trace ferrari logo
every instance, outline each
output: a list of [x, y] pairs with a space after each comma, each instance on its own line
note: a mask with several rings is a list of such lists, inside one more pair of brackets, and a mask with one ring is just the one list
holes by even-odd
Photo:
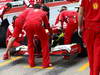
[[93, 3], [93, 9], [98, 9], [99, 7], [98, 3]]

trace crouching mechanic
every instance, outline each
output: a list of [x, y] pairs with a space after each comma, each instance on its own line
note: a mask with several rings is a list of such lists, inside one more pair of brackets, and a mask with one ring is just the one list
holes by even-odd
[[29, 53], [28, 62], [31, 67], [34, 67], [35, 66], [34, 53], [34, 45], [33, 41], [34, 35], [38, 35], [39, 38], [41, 42], [42, 51], [43, 59], [42, 67], [45, 68], [51, 66], [49, 65], [50, 63], [49, 51], [48, 42], [48, 36], [45, 31], [44, 26], [43, 28], [42, 23], [46, 23], [44, 24], [48, 27], [46, 28], [50, 28], [48, 20], [46, 15], [48, 14], [44, 11], [40, 9], [42, 7], [38, 4], [35, 4], [34, 7], [34, 9], [32, 8], [26, 10], [16, 19], [15, 24], [16, 25], [13, 35], [9, 41], [7, 46], [6, 51], [4, 54], [4, 57], [2, 58], [6, 58], [6, 56], [8, 60], [10, 56], [9, 54], [10, 50], [10, 49], [13, 43], [17, 38], [22, 30], [24, 27], [24, 29], [26, 32], [27, 37], [28, 41], [28, 51]]
[[[18, 47], [19, 46], [24, 45], [25, 41], [26, 32], [23, 30], [22, 31], [19, 35], [19, 36], [16, 41], [15, 40], [12, 46], [12, 48]], [[9, 40], [12, 36], [14, 31], [15, 25], [15, 19], [18, 17], [14, 16], [13, 19], [13, 20], [12, 24], [9, 25], [6, 33], [6, 47], [7, 45]]]

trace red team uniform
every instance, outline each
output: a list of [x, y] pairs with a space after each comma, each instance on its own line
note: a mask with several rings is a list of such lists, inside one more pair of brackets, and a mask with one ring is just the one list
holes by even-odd
[[42, 51], [43, 59], [43, 65], [42, 63], [43, 67], [48, 67], [50, 63], [49, 51], [48, 42], [48, 37], [43, 26], [42, 27], [42, 23], [43, 21], [48, 29], [49, 27], [49, 23], [46, 15], [47, 13], [40, 9], [35, 9], [31, 8], [29, 9], [28, 9], [21, 14], [16, 20], [15, 25], [16, 25], [13, 35], [13, 37], [18, 37], [19, 33], [21, 32], [22, 28], [24, 28], [26, 32], [28, 41], [28, 48], [29, 56], [28, 61], [31, 67], [35, 66], [34, 59], [34, 46], [33, 39], [35, 34], [38, 35], [39, 38], [41, 42]]
[[[23, 29], [16, 41], [14, 41], [13, 46], [13, 47], [17, 47], [22, 45], [21, 42], [24, 42], [24, 37], [25, 39], [26, 34], [24, 30]], [[6, 47], [10, 38], [11, 38], [14, 31], [14, 25], [12, 24], [10, 25], [9, 25], [7, 30], [6, 37]]]
[[[64, 10], [66, 11], [62, 11], [60, 14], [59, 18], [61, 22], [61, 24], [63, 24], [63, 22], [66, 22], [66, 26], [67, 26], [65, 30], [64, 41], [65, 44], [70, 44], [71, 43], [71, 39], [73, 34], [75, 31], [76, 29], [77, 31], [78, 25], [78, 17], [77, 12], [73, 11], [68, 11]], [[62, 25], [62, 26], [63, 26], [64, 25]]]
[[90, 67], [90, 75], [99, 75], [100, 73], [100, 0], [82, 0], [81, 6], [83, 9], [83, 16], [85, 17], [83, 17], [85, 21], [85, 26], [84, 37], [83, 35], [85, 43], [87, 47], [89, 61]]

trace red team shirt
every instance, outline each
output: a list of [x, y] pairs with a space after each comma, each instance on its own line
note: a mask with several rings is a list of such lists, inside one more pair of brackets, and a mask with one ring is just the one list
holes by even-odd
[[[94, 30], [98, 30], [96, 31], [100, 30], [100, 0], [82, 0], [81, 6], [83, 7], [85, 12], [84, 13], [85, 23], [85, 27], [88, 28], [92, 28]], [[89, 9], [89, 10], [88, 11], [88, 9]], [[95, 25], [94, 26], [94, 24], [95, 24]]]
[[[15, 24], [16, 26], [13, 34], [14, 37], [18, 37], [19, 33], [20, 33], [23, 27], [25, 28], [28, 24], [30, 24], [30, 23], [39, 24], [41, 25], [42, 24], [41, 21], [44, 21], [45, 22], [46, 28], [49, 28], [50, 26], [49, 26], [49, 23], [48, 20], [46, 16], [43, 16], [44, 14], [47, 15], [48, 14], [40, 9], [37, 9], [38, 12], [34, 12], [33, 8], [31, 8], [24, 11], [23, 14], [20, 15], [20, 17], [18, 17], [18, 19], [16, 19]], [[42, 16], [42, 18], [40, 17], [40, 18], [38, 16]], [[32, 14], [36, 14], [36, 15], [32, 15]], [[26, 17], [28, 15], [28, 17]], [[33, 17], [35, 17], [33, 18]], [[31, 17], [30, 16], [31, 16]], [[26, 20], [27, 19], [27, 20]], [[26, 21], [25, 20], [26, 20]]]
[[[67, 11], [65, 10], [60, 13], [60, 15], [59, 15], [59, 20], [61, 20], [62, 21], [62, 24], [63, 24], [63, 22], [66, 22], [66, 24], [72, 25], [72, 24], [76, 24], [76, 25], [74, 25], [70, 27], [76, 28], [77, 26], [76, 25], [79, 25], [75, 23], [78, 23], [78, 15], [77, 12], [74, 11]], [[62, 26], [63, 26], [63, 25]]]
[[67, 23], [73, 23], [71, 22], [75, 23], [79, 20], [76, 19], [78, 18], [77, 13], [78, 12], [72, 11], [65, 11], [67, 10], [63, 11], [60, 13], [59, 19], [64, 22], [65, 21]]

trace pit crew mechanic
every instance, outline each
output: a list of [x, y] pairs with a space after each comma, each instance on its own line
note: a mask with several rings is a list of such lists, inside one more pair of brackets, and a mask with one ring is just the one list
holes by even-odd
[[39, 8], [41, 8], [42, 7], [38, 4], [36, 4], [34, 5], [34, 9], [32, 8], [28, 9], [25, 11], [16, 19], [15, 24], [16, 25], [13, 35], [9, 41], [7, 46], [6, 51], [4, 54], [4, 58], [3, 56], [4, 59], [9, 59], [10, 54], [9, 56], [10, 49], [14, 41], [15, 41], [22, 29], [23, 28], [25, 29], [28, 41], [28, 51], [29, 53], [28, 62], [31, 67], [35, 66], [34, 57], [34, 45], [32, 41], [33, 41], [33, 38], [34, 34], [38, 35], [39, 38], [41, 42], [42, 49], [43, 51], [42, 50], [43, 60], [42, 67], [45, 68], [51, 66], [49, 65], [50, 63], [49, 51], [48, 42], [48, 37], [46, 33], [44, 27], [43, 29], [42, 23], [44, 22], [46, 26], [46, 28], [50, 29], [49, 22], [47, 17], [47, 13]]

